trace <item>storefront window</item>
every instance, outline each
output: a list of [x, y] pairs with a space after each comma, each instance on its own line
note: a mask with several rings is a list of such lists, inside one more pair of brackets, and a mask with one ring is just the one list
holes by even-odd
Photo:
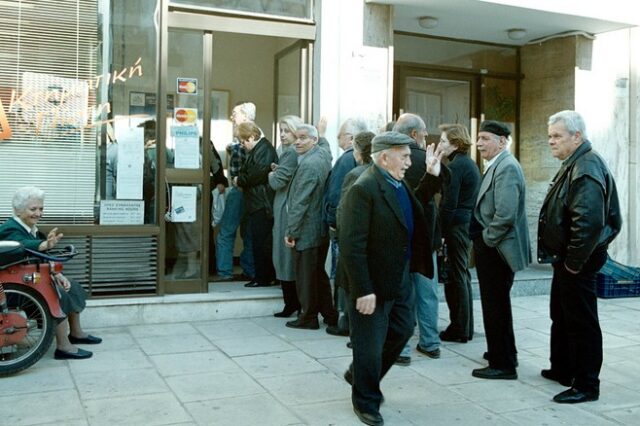
[[12, 215], [9, 199], [18, 187], [26, 185], [38, 186], [47, 192], [45, 223], [98, 224], [142, 224], [155, 222], [155, 158], [144, 150], [155, 141], [156, 93], [156, 0], [127, 1], [123, 0], [25, 0], [18, 2], [0, 2], [3, 29], [0, 38], [0, 197], [0, 221]]
[[193, 6], [202, 9], [221, 9], [278, 16], [294, 18], [312, 19], [312, 0], [276, 0], [268, 1], [242, 0], [174, 0], [170, 3], [188, 6]]

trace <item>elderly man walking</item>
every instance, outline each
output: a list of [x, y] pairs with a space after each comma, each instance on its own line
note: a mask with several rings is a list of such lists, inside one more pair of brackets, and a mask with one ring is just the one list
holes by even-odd
[[486, 169], [480, 187], [470, 226], [470, 231], [476, 258], [476, 267], [479, 283], [484, 326], [488, 350], [486, 357], [490, 366], [473, 370], [472, 376], [485, 379], [517, 379], [516, 366], [517, 358], [510, 297], [510, 292], [516, 272], [527, 267], [531, 260], [530, 246], [525, 203], [525, 180], [520, 164], [508, 151], [510, 131], [506, 125], [500, 122], [487, 120], [481, 123], [477, 144], [481, 156], [486, 162]]
[[362, 422], [369, 425], [382, 425], [384, 421], [379, 411], [381, 400], [380, 381], [393, 364], [412, 333], [415, 319], [412, 286], [409, 277], [410, 270], [417, 270], [429, 277], [434, 276], [430, 254], [420, 243], [425, 227], [422, 206], [403, 179], [411, 163], [410, 137], [396, 132], [384, 132], [372, 140], [372, 156], [374, 164], [361, 175], [344, 197], [339, 230], [340, 261], [346, 269], [349, 300], [348, 306], [351, 325], [351, 339], [353, 347], [353, 361], [344, 378], [352, 385], [352, 402], [355, 413]]
[[541, 375], [571, 388], [556, 395], [553, 400], [559, 403], [578, 403], [597, 400], [599, 396], [599, 375], [602, 363], [602, 335], [598, 319], [596, 289], [596, 274], [606, 261], [608, 244], [619, 234], [622, 222], [615, 181], [605, 162], [593, 149], [587, 138], [585, 123], [581, 115], [574, 111], [565, 110], [552, 115], [548, 122], [548, 142], [553, 156], [562, 161], [560, 169], [551, 183], [540, 212], [538, 232], [538, 262], [551, 263], [554, 269], [551, 292], [550, 309], [551, 321], [551, 369], [541, 371]]

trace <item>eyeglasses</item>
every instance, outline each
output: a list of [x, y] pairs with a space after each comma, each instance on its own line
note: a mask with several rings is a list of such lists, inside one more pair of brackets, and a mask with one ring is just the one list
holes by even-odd
[[339, 133], [338, 136], [338, 138], [347, 137], [353, 137], [353, 135], [349, 133]]

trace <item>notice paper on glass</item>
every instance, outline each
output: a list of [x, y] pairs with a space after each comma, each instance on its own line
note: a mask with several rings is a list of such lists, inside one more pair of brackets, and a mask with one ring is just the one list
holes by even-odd
[[143, 196], [143, 177], [144, 155], [144, 128], [127, 128], [116, 132], [117, 137], [118, 153], [116, 181], [116, 199], [142, 200]]
[[195, 222], [196, 218], [197, 187], [193, 186], [172, 186], [171, 203], [171, 222]]
[[100, 225], [140, 225], [144, 224], [144, 201], [140, 200], [100, 200]]
[[199, 132], [197, 126], [172, 126], [171, 131], [175, 145], [175, 160], [174, 167], [184, 169], [197, 169], [200, 167]]

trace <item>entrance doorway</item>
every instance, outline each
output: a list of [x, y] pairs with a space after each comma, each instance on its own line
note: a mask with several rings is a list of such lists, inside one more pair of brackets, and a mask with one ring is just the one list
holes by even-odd
[[[233, 129], [229, 119], [232, 107], [239, 102], [253, 102], [256, 106], [256, 123], [275, 146], [277, 118], [285, 111], [308, 119], [311, 92], [309, 79], [311, 42], [316, 32], [287, 31], [288, 22], [266, 30], [250, 19], [175, 12], [169, 12], [166, 53], [163, 57], [162, 78], [167, 104], [159, 116], [164, 118], [159, 134], [164, 136], [163, 159], [165, 165], [159, 179], [165, 188], [163, 205], [167, 213], [161, 226], [160, 273], [161, 293], [188, 293], [208, 291], [209, 276], [215, 274], [215, 231], [211, 223], [212, 213], [211, 209], [212, 191], [215, 187], [212, 177], [218, 165], [217, 156], [223, 165], [227, 162], [226, 147], [233, 142]], [[308, 36], [301, 38], [283, 37], [290, 34]]]

